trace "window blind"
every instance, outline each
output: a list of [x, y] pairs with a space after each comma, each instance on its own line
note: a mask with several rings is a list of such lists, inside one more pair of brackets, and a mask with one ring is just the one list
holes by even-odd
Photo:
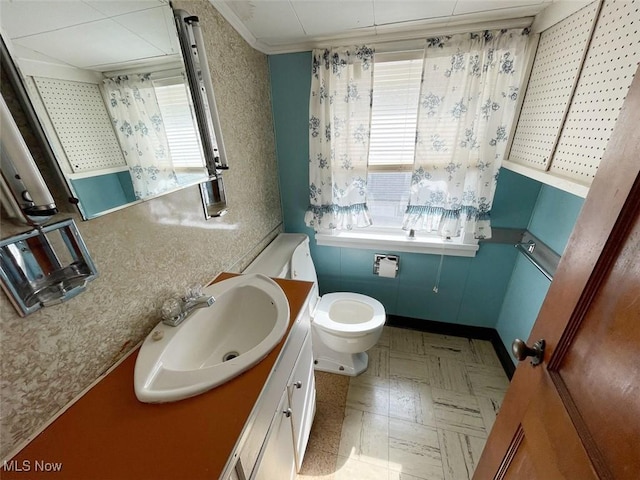
[[195, 120], [192, 114], [189, 99], [183, 82], [166, 85], [154, 84], [157, 100], [161, 111], [174, 168], [184, 168], [203, 167], [203, 157], [198, 132], [195, 127]]
[[369, 167], [384, 166], [394, 166], [413, 165], [414, 158], [416, 127], [422, 67], [422, 59], [416, 59], [380, 62], [375, 64], [374, 77], [373, 101], [369, 155]]

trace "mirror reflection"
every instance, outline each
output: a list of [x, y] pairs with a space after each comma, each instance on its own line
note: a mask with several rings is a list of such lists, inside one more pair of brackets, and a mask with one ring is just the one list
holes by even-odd
[[204, 181], [208, 176], [172, 12], [168, 2], [160, 0], [126, 1], [51, 1], [15, 0], [11, 2], [0, 1], [0, 26], [3, 39], [18, 69], [29, 97], [72, 195], [78, 199], [81, 212], [86, 220], [126, 205]]

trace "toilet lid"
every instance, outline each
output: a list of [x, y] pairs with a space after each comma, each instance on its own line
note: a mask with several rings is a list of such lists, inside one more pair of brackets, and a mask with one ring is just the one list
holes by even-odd
[[386, 317], [384, 307], [379, 301], [364, 295], [349, 292], [328, 293], [322, 296], [317, 306], [313, 321], [318, 326], [326, 330], [341, 333], [366, 334], [384, 325]]

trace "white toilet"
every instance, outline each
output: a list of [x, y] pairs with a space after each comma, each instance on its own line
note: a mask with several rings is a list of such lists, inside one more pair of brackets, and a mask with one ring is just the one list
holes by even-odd
[[245, 273], [262, 273], [269, 276], [314, 282], [310, 303], [313, 356], [316, 370], [352, 376], [358, 375], [366, 370], [368, 363], [366, 351], [376, 344], [382, 332], [386, 317], [383, 305], [378, 301], [368, 296], [348, 292], [330, 293], [320, 297], [316, 271], [310, 254], [308, 237], [303, 234], [281, 234], [245, 269]]

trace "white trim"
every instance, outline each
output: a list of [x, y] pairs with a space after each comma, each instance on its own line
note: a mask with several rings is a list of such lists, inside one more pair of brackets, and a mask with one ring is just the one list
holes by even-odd
[[[555, 25], [593, 2], [594, 0], [573, 0], [571, 1], [557, 1], [553, 3], [536, 15], [535, 19], [531, 27], [532, 33], [541, 33]], [[601, 2], [603, 0], [595, 0]]]
[[126, 166], [121, 166], [89, 171], [82, 172], [76, 173], [65, 173], [65, 176], [70, 180], [75, 180], [87, 178], [104, 175], [122, 172], [123, 171], [128, 171], [130, 167]]
[[221, 0], [208, 0], [214, 7], [224, 18], [249, 45], [263, 53], [269, 53], [259, 47], [268, 47], [257, 39], [244, 24], [236, 14], [229, 6], [228, 2]]
[[485, 30], [532, 27], [532, 33], [539, 33], [591, 3], [594, 0], [544, 1], [547, 6], [540, 10], [540, 5], [525, 6], [430, 19], [426, 19], [359, 28], [339, 35], [308, 37], [290, 40], [280, 44], [268, 44], [254, 36], [230, 7], [226, 0], [208, 0], [242, 37], [249, 45], [267, 55], [300, 52], [332, 46], [364, 43], [375, 44], [377, 52], [422, 48], [426, 37], [441, 35], [450, 35]]
[[55, 79], [95, 84], [100, 84], [103, 77], [100, 73], [86, 69], [81, 69], [73, 66], [50, 63], [28, 59], [24, 59], [17, 57], [13, 57], [18, 63], [23, 76], [43, 77]]
[[368, 228], [363, 230], [353, 231], [343, 231], [331, 233], [316, 233], [315, 238], [318, 245], [338, 247], [401, 252], [443, 255], [451, 256], [474, 257], [479, 248], [476, 240], [464, 242], [460, 238], [450, 239], [444, 239], [436, 237], [417, 236], [411, 239], [405, 231], [379, 229], [375, 230]]
[[431, 25], [409, 30], [401, 29], [385, 31], [380, 29], [364, 32], [365, 28], [356, 32], [342, 36], [319, 38], [298, 43], [270, 46], [258, 41], [258, 45], [251, 45], [265, 54], [272, 54], [291, 53], [311, 50], [315, 48], [325, 48], [337, 45], [366, 44], [375, 46], [377, 52], [424, 48], [426, 38], [441, 35], [452, 35], [487, 30], [495, 30], [530, 27], [534, 17], [525, 17], [523, 18], [477, 23], [454, 25], [444, 22], [440, 25]]
[[539, 170], [506, 160], [502, 162], [502, 167], [540, 182], [554, 187], [585, 199], [589, 191], [590, 186], [578, 182], [572, 179], [569, 179], [555, 175], [546, 171]]
[[[404, 22], [360, 28], [340, 35], [307, 37], [276, 45], [268, 44], [256, 38], [224, 0], [208, 0], [251, 47], [267, 55], [309, 51], [313, 49], [356, 44], [375, 44], [376, 52], [423, 48], [425, 39], [431, 36], [448, 35], [486, 30], [504, 29], [529, 27], [534, 20], [534, 15], [539, 10], [539, 6], [514, 8], [506, 12], [495, 11], [485, 12], [496, 16], [507, 16], [507, 18], [498, 18], [491, 20], [478, 21], [478, 14], [465, 14], [452, 17]], [[389, 42], [396, 43], [395, 45], [384, 45]], [[401, 42], [400, 46], [396, 42]]]
[[168, 71], [176, 70], [178, 75], [184, 72], [184, 65], [181, 56], [177, 54], [166, 57], [161, 57], [157, 59], [144, 59], [127, 62], [116, 69], [102, 71], [102, 75], [107, 78], [117, 77], [116, 76], [137, 74], [146, 73], [152, 73], [152, 76]]

